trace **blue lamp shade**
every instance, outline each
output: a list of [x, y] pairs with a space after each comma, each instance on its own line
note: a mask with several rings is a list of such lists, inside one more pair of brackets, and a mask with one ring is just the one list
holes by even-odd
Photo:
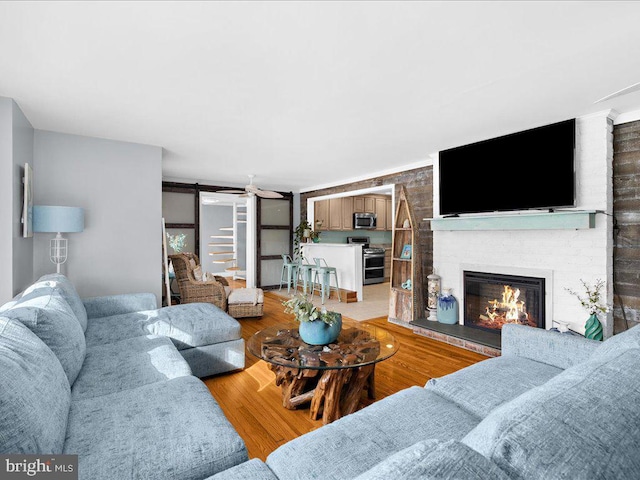
[[33, 232], [51, 232], [55, 233], [70, 232], [82, 232], [84, 229], [84, 209], [79, 207], [55, 206], [33, 206]]

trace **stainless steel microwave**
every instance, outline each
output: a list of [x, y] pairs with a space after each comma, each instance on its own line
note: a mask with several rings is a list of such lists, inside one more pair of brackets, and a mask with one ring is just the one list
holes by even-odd
[[375, 213], [353, 213], [353, 229], [375, 229], [377, 224], [377, 219]]

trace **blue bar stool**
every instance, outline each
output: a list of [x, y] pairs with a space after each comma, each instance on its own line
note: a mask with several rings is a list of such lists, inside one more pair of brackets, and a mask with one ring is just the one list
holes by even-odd
[[286, 283], [287, 287], [287, 292], [290, 293], [291, 286], [296, 282], [297, 277], [297, 273], [298, 263], [293, 261], [293, 259], [287, 254], [282, 254], [283, 264], [281, 274], [280, 286], [279, 290], [281, 290], [284, 283]]
[[325, 298], [325, 291], [326, 293], [326, 297], [329, 298], [331, 291], [330, 277], [333, 275], [335, 279], [335, 287], [339, 302], [341, 302], [340, 294], [337, 275], [337, 268], [328, 266], [328, 265], [324, 258], [314, 258], [315, 265], [314, 280], [312, 286], [312, 296], [315, 289], [315, 286], [318, 280], [319, 274], [321, 278], [320, 288], [321, 286], [321, 303], [324, 304]]
[[301, 257], [298, 264], [297, 274], [295, 284], [295, 290], [297, 290], [298, 284], [300, 280], [302, 280], [303, 286], [303, 291], [305, 295], [308, 293], [308, 289], [310, 286], [313, 294], [313, 279], [312, 277], [316, 267], [315, 263], [310, 263], [305, 257]]

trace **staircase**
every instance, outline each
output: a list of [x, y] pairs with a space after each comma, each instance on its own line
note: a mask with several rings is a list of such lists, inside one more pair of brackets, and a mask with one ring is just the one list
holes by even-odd
[[246, 224], [246, 205], [241, 205], [233, 204], [233, 225], [219, 228], [220, 233], [216, 235], [211, 235], [212, 242], [207, 245], [213, 250], [208, 253], [212, 257], [212, 263], [217, 264], [226, 264], [225, 271], [217, 274], [221, 276], [232, 277], [235, 279], [244, 279], [246, 275], [246, 271], [242, 270], [238, 266], [237, 251], [238, 253], [238, 224]]

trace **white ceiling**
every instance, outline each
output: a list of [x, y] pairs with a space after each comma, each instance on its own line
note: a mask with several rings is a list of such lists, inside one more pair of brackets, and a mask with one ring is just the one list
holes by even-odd
[[0, 2], [0, 95], [15, 99], [35, 128], [163, 146], [163, 178], [221, 185], [245, 185], [248, 174], [256, 174], [255, 183], [263, 188], [298, 191], [425, 163], [431, 152], [611, 108], [624, 112], [640, 109], [640, 91], [595, 104], [596, 100], [640, 81], [640, 2], [599, 1], [539, 2], [372, 2], [358, 1], [294, 2]]

